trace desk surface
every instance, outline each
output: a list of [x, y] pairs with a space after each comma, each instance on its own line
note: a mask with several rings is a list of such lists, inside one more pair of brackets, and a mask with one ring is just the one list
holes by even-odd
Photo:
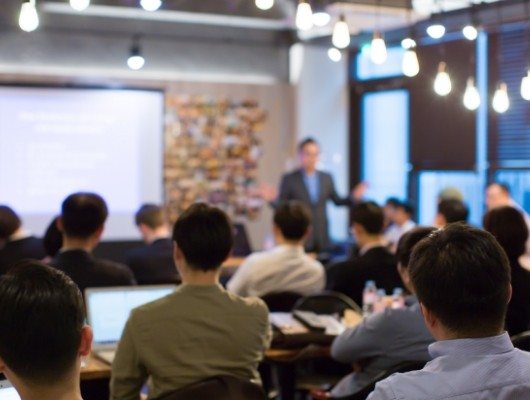
[[[310, 345], [302, 349], [268, 349], [265, 353], [265, 360], [276, 362], [292, 362], [301, 358], [324, 357], [330, 357], [330, 350], [329, 346], [324, 346]], [[109, 379], [111, 374], [111, 366], [107, 363], [99, 359], [92, 354], [87, 358], [85, 363], [81, 369], [81, 380]]]

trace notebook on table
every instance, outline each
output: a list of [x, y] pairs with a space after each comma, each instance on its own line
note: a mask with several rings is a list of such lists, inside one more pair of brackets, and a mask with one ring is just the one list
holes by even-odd
[[93, 343], [94, 354], [99, 358], [108, 363], [111, 364], [114, 358], [116, 349], [126, 323], [131, 311], [135, 308], [142, 305], [156, 300], [168, 295], [175, 291], [176, 285], [154, 285], [152, 286], [124, 287], [96, 288], [89, 288], [85, 290], [85, 299], [87, 311], [87, 317], [88, 323], [92, 328], [94, 336]]
[[0, 373], [0, 399], [3, 400], [21, 400], [21, 398], [15, 389], [7, 379], [6, 379], [4, 375]]

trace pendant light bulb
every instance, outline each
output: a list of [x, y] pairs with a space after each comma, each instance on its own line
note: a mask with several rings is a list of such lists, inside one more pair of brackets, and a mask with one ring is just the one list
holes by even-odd
[[274, 0], [255, 0], [255, 4], [257, 8], [263, 10], [267, 10], [271, 9], [274, 5]]
[[478, 109], [481, 103], [480, 95], [478, 90], [474, 82], [474, 78], [469, 78], [467, 82], [467, 86], [463, 98], [463, 103], [465, 107], [469, 110], [473, 111]]
[[416, 51], [412, 47], [405, 52], [403, 57], [402, 66], [402, 71], [405, 76], [412, 77], [417, 76], [420, 70], [419, 63]]
[[380, 65], [385, 63], [387, 59], [387, 53], [386, 44], [383, 38], [380, 34], [376, 32], [373, 37], [370, 48], [370, 55], [371, 61], [375, 64]]
[[493, 98], [492, 105], [494, 109], [497, 113], [504, 113], [508, 110], [510, 106], [510, 102], [508, 94], [508, 89], [506, 83], [501, 82], [496, 90]]
[[328, 49], [328, 56], [332, 62], [340, 62], [342, 58], [342, 53], [337, 48], [333, 47], [332, 47]]
[[70, 5], [74, 10], [79, 11], [83, 11], [88, 8], [90, 4], [90, 0], [70, 0]]
[[143, 56], [142, 55], [139, 43], [139, 39], [135, 39], [133, 42], [127, 62], [128, 67], [132, 70], [140, 70], [145, 64], [145, 60]]
[[440, 62], [437, 75], [434, 82], [434, 89], [437, 94], [441, 96], [447, 96], [452, 90], [452, 83], [449, 75], [446, 71], [446, 67], [447, 67], [445, 62]]
[[477, 39], [478, 35], [478, 31], [476, 27], [474, 25], [470, 24], [468, 25], [466, 25], [462, 30], [462, 32], [465, 38], [471, 41], [473, 41]]
[[158, 10], [161, 6], [162, 5], [162, 1], [160, 0], [140, 0], [140, 4], [143, 9], [150, 12]]
[[313, 27], [313, 18], [311, 6], [306, 0], [300, 0], [297, 8], [296, 17], [296, 26], [299, 30], [303, 31], [307, 31]]
[[527, 73], [527, 76], [523, 77], [521, 84], [521, 96], [522, 96], [524, 100], [530, 101], [530, 68]]
[[339, 49], [343, 49], [348, 47], [350, 43], [350, 34], [348, 25], [343, 14], [341, 14], [338, 21], [335, 24], [333, 31], [332, 38], [332, 42], [335, 47]]
[[441, 39], [445, 34], [446, 30], [445, 26], [439, 23], [435, 23], [431, 25], [426, 29], [427, 33], [431, 38], [436, 39]]
[[38, 28], [39, 24], [39, 17], [37, 12], [35, 0], [28, 0], [22, 4], [19, 16], [19, 25], [22, 30], [26, 32], [31, 32]]

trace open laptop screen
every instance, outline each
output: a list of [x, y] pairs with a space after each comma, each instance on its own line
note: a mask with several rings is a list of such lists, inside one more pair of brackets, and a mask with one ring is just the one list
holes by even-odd
[[15, 388], [12, 387], [9, 381], [7, 381], [7, 380], [3, 374], [0, 374], [0, 399], [3, 400], [19, 400], [21, 399]]
[[90, 289], [86, 289], [85, 294], [88, 322], [92, 328], [94, 333], [94, 344], [98, 345], [115, 343], [119, 341], [126, 322], [132, 309], [170, 294], [177, 288], [173, 285], [162, 285], [160, 286], [122, 287]]

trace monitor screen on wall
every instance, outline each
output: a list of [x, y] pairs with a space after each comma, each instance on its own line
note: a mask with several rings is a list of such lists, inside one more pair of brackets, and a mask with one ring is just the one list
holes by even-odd
[[7, 204], [21, 216], [25, 227], [36, 235], [41, 235], [53, 217], [59, 213], [61, 202], [68, 194], [79, 191], [91, 191], [102, 195], [110, 208], [103, 238], [107, 240], [124, 240], [138, 237], [134, 221], [134, 213], [143, 202], [161, 203], [163, 199], [163, 122], [164, 98], [160, 91], [69, 88], [16, 87], [0, 87], [0, 204]]

